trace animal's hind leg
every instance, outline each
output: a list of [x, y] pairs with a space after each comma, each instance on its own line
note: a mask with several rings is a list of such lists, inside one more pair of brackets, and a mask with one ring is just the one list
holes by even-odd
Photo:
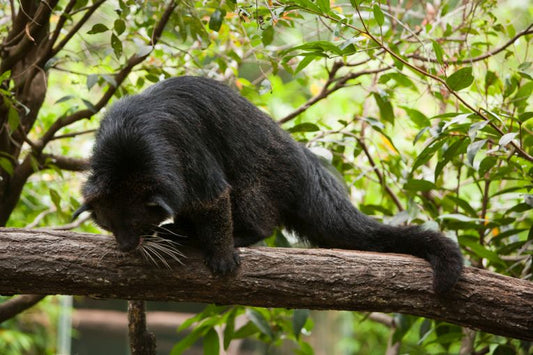
[[272, 206], [272, 202], [265, 198], [262, 198], [264, 195], [256, 190], [249, 189], [248, 193], [232, 195], [232, 211], [234, 231], [234, 243], [235, 247], [240, 247], [252, 245], [271, 236], [275, 228], [278, 224], [276, 209]]

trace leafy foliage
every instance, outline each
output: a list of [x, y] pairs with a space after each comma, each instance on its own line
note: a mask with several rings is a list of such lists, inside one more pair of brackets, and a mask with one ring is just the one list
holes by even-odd
[[[0, 217], [12, 226], [48, 226], [68, 223], [68, 216], [78, 205], [76, 192], [80, 179], [72, 159], [88, 156], [91, 136], [103, 108], [112, 100], [140, 90], [161, 79], [184, 74], [208, 76], [226, 82], [279, 121], [293, 136], [330, 162], [344, 180], [356, 204], [365, 212], [388, 223], [425, 223], [458, 240], [469, 264], [531, 281], [533, 226], [533, 130], [531, 36], [533, 32], [531, 4], [489, 1], [337, 1], [285, 0], [273, 2], [187, 1], [178, 2], [157, 42], [157, 26], [169, 4], [128, 0], [106, 2], [60, 1], [52, 7], [50, 36], [59, 27], [55, 48], [38, 67], [48, 75], [45, 104], [36, 107], [15, 88], [23, 86], [16, 66], [8, 67], [11, 38], [3, 37], [12, 27], [11, 21], [0, 21], [3, 54], [0, 79], [2, 135], [11, 138], [0, 143]], [[313, 353], [308, 341], [314, 314], [303, 310], [209, 307], [181, 327], [194, 329], [172, 351], [177, 355], [202, 338], [206, 353], [227, 348], [232, 340], [251, 336], [275, 348], [288, 338], [297, 353]], [[349, 351], [362, 352], [369, 343], [381, 350], [390, 335], [391, 344], [400, 343], [402, 353], [455, 352], [463, 345], [484, 353], [527, 353], [532, 349], [525, 343], [481, 333], [469, 338], [459, 327], [409, 316], [393, 315], [385, 325], [376, 325], [373, 317], [340, 313], [339, 320], [354, 327], [351, 336], [338, 345]], [[8, 2], [0, 4], [0, 17], [7, 19], [21, 7], [10, 8]], [[288, 244], [281, 231], [266, 242], [272, 245]], [[12, 179], [21, 179], [24, 190], [7, 189]], [[84, 223], [83, 230], [96, 231], [95, 227]], [[21, 350], [29, 340], [19, 336]], [[8, 203], [12, 197], [20, 202], [15, 206]]]

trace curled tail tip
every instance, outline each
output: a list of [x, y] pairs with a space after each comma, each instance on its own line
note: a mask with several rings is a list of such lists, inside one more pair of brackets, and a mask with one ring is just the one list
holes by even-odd
[[451, 240], [444, 237], [442, 237], [444, 244], [440, 254], [429, 258], [434, 271], [433, 287], [435, 294], [442, 295], [450, 292], [459, 279], [463, 269], [463, 258], [458, 245]]
[[460, 264], [450, 264], [446, 270], [442, 270], [438, 272], [435, 269], [435, 274], [433, 282], [433, 289], [436, 294], [441, 295], [449, 293], [453, 288], [458, 281], [462, 271], [463, 267], [462, 263]]

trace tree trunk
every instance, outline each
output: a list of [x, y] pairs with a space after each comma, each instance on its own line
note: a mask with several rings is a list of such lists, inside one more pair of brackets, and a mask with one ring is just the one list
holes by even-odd
[[410, 256], [339, 250], [275, 248], [240, 248], [241, 266], [235, 275], [224, 277], [213, 276], [204, 265], [201, 253], [191, 249], [184, 249], [183, 265], [173, 261], [167, 261], [173, 270], [158, 268], [148, 263], [139, 255], [125, 255], [118, 252], [113, 238], [96, 235], [42, 230], [0, 229], [0, 294], [17, 294], [21, 293], [86, 295], [107, 298], [146, 300], [199, 302], [274, 307], [370, 311], [406, 313], [441, 320], [500, 335], [533, 341], [533, 283], [470, 267], [466, 268], [459, 282], [447, 296], [437, 297], [431, 289], [432, 273], [427, 262]]

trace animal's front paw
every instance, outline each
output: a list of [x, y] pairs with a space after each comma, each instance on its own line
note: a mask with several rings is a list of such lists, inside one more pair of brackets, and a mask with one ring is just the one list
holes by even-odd
[[206, 264], [214, 275], [226, 275], [232, 273], [236, 271], [240, 264], [240, 258], [238, 253], [236, 250], [232, 250], [232, 251], [225, 254], [219, 254], [207, 255], [205, 259]]

